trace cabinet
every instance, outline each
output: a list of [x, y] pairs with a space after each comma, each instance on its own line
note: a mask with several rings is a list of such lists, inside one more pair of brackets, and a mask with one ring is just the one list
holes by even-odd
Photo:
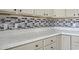
[[56, 39], [57, 41], [56, 36], [51, 36], [53, 37], [50, 37], [44, 40], [44, 46], [50, 45], [51, 44], [56, 43]]
[[70, 36], [68, 35], [61, 35], [61, 49], [64, 50], [70, 50], [70, 49], [71, 41], [70, 43], [71, 39], [70, 41]]
[[16, 13], [15, 9], [0, 9], [0, 13]]
[[34, 11], [34, 15], [39, 16], [49, 17], [53, 17], [53, 9], [35, 9]]
[[56, 44], [54, 43], [49, 45], [45, 47], [44, 46], [44, 50], [56, 50]]
[[34, 15], [34, 9], [20, 9], [23, 11], [20, 13], [24, 14], [29, 15]]
[[79, 17], [79, 9], [66, 9], [66, 17]]
[[32, 50], [41, 49], [42, 46], [43, 48], [43, 41], [41, 40], [39, 41], [34, 42], [27, 44], [26, 44], [12, 48], [9, 50]]
[[49, 17], [53, 17], [53, 9], [45, 9], [44, 12], [44, 16]]
[[73, 9], [66, 9], [66, 17], [75, 17], [76, 15], [75, 14], [75, 10]]
[[51, 37], [37, 41], [26, 44], [15, 47], [7, 49], [9, 50], [56, 50], [57, 48], [57, 38], [56, 37], [58, 36], [53, 36]]
[[7, 49], [10, 50], [70, 50], [71, 48], [74, 49], [79, 49], [79, 37], [67, 35], [65, 35], [59, 34], [61, 35], [57, 35], [46, 38], [41, 40], [32, 42], [27, 44], [22, 45], [11, 48]]
[[59, 48], [56, 46], [60, 44], [56, 41], [58, 40], [57, 36], [54, 36], [50, 37], [44, 40], [44, 50], [57, 50]]
[[65, 9], [54, 9], [53, 12], [53, 17], [65, 17]]
[[71, 49], [74, 50], [79, 50], [79, 36], [72, 36], [71, 39], [72, 39], [71, 42]]
[[37, 16], [44, 16], [44, 9], [35, 9], [34, 11], [34, 15]]
[[70, 50], [71, 46], [71, 36], [69, 35], [63, 35], [61, 34], [57, 36], [57, 49], [60, 50]]

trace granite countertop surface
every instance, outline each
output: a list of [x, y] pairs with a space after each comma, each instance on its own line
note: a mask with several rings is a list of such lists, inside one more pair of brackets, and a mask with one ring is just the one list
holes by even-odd
[[27, 29], [16, 30], [2, 31], [0, 33], [0, 49], [5, 49], [13, 47], [24, 44], [32, 42], [37, 40], [41, 40], [49, 37], [61, 34], [70, 35], [72, 35], [79, 36], [79, 28], [75, 28], [61, 27], [44, 27], [46, 28], [41, 28]]

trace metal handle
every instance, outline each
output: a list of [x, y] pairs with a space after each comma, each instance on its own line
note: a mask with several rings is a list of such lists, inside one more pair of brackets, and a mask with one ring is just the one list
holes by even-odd
[[53, 42], [53, 40], [50, 41]]
[[34, 45], [37, 47], [38, 47], [38, 45]]
[[52, 46], [51, 48], [53, 48]]

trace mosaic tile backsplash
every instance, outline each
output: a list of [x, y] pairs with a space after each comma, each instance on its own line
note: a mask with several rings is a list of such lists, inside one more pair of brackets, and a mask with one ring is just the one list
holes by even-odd
[[67, 19], [52, 19], [40, 18], [26, 17], [19, 18], [17, 17], [7, 17], [0, 19], [0, 29], [1, 31], [8, 30], [21, 29], [25, 29], [39, 27], [55, 27], [53, 26], [58, 27], [74, 27], [79, 28], [79, 18]]

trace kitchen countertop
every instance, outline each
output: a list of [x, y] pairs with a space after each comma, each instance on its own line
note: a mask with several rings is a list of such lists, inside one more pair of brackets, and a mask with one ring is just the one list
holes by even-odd
[[15, 30], [1, 31], [0, 34], [0, 49], [6, 49], [20, 45], [32, 42], [37, 40], [41, 40], [49, 37], [61, 34], [70, 35], [72, 35], [79, 36], [79, 28], [75, 28], [61, 27], [47, 27], [43, 28], [39, 28], [27, 29]]

